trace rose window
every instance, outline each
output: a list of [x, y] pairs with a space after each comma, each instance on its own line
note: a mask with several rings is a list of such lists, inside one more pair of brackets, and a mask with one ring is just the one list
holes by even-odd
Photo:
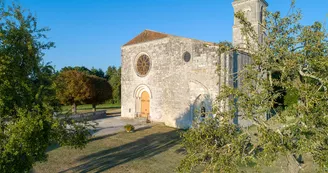
[[137, 61], [136, 68], [137, 72], [139, 76], [146, 76], [148, 73], [150, 69], [150, 65], [151, 65], [149, 57], [147, 55], [143, 55], [139, 57]]

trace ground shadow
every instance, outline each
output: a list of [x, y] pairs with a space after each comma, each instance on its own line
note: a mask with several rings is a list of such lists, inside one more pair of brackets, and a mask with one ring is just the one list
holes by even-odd
[[151, 126], [145, 126], [143, 127], [138, 128], [134, 131], [141, 131], [146, 130], [152, 128]]
[[51, 146], [50, 144], [46, 150], [47, 153], [51, 151], [55, 150], [61, 147], [58, 143], [52, 143]]
[[109, 112], [111, 113], [106, 113], [108, 116], [115, 117], [121, 116], [121, 112]]
[[169, 132], [153, 134], [142, 138], [130, 143], [117, 147], [97, 152], [81, 158], [77, 161], [84, 163], [80, 165], [61, 172], [68, 172], [91, 172], [89, 171], [96, 172], [102, 172], [114, 167], [131, 161], [137, 159], [145, 159], [154, 156], [163, 152], [178, 144], [180, 141], [178, 130]]
[[109, 134], [95, 137], [90, 138], [88, 142], [94, 142], [95, 141], [104, 139], [108, 137], [114, 136], [118, 133], [112, 133], [114, 134]]

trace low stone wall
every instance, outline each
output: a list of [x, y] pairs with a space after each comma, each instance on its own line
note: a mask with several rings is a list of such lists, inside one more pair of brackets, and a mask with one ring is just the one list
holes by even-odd
[[81, 113], [73, 115], [72, 115], [69, 117], [75, 120], [94, 120], [101, 119], [106, 117], [106, 110], [101, 110], [103, 111], [99, 111], [87, 113]]

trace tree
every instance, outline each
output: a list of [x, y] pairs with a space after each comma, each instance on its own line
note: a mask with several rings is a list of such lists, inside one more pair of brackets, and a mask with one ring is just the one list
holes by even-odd
[[97, 76], [101, 78], [105, 78], [105, 74], [103, 70], [99, 68], [100, 69], [97, 69], [93, 67], [90, 71], [91, 73], [89, 74], [96, 76]]
[[88, 76], [89, 81], [90, 79], [89, 86], [90, 84], [89, 88], [91, 89], [91, 97], [85, 101], [85, 103], [90, 104], [92, 104], [93, 110], [95, 113], [96, 109], [96, 105], [103, 103], [111, 98], [112, 94], [111, 86], [110, 85], [107, 81], [107, 80], [97, 76]]
[[82, 72], [88, 75], [91, 75], [92, 73], [87, 67], [81, 66], [76, 66], [74, 67], [68, 66], [63, 68], [59, 71], [61, 72], [73, 70], [75, 70], [79, 72]]
[[60, 110], [58, 102], [55, 98], [55, 86], [53, 82], [54, 74], [53, 68], [48, 64], [43, 63], [42, 59], [44, 50], [54, 47], [54, 42], [47, 42], [47, 36], [43, 33], [49, 30], [46, 28], [38, 29], [36, 18], [30, 14], [25, 12], [20, 6], [14, 4], [7, 7], [0, 0], [0, 104], [0, 172], [29, 172], [33, 164], [38, 161], [44, 161], [46, 158], [46, 150], [49, 145], [54, 142], [58, 143], [63, 146], [82, 147], [85, 145], [88, 139], [88, 127], [83, 123], [76, 124], [66, 118], [60, 119], [54, 118], [54, 113]]
[[103, 70], [99, 68], [99, 69], [94, 68], [93, 66], [91, 70], [90, 71], [87, 67], [83, 66], [76, 66], [74, 67], [68, 66], [63, 68], [59, 71], [62, 72], [72, 70], [76, 70], [76, 71], [85, 73], [87, 75], [93, 75], [103, 78], [108, 78], [105, 75], [104, 71]]
[[85, 73], [77, 71], [78, 70], [66, 70], [62, 72], [61, 72], [56, 80], [57, 88], [57, 97], [62, 104], [68, 105], [72, 105], [72, 112], [76, 114], [76, 109], [77, 105], [81, 104], [92, 97], [93, 88], [91, 88], [92, 83], [91, 82], [89, 78]]
[[115, 66], [110, 66], [107, 68], [106, 75], [107, 79], [109, 80], [116, 74], [117, 70]]
[[[227, 47], [226, 44], [221, 44], [220, 53], [228, 53], [247, 54], [253, 62], [237, 73], [238, 80], [242, 80], [242, 84], [237, 88], [230, 86], [225, 86], [217, 99], [217, 103], [226, 103], [230, 109], [223, 109], [219, 104], [215, 110], [216, 117], [197, 124], [183, 135], [184, 145], [187, 151], [187, 156], [182, 162], [178, 170], [180, 172], [189, 172], [198, 165], [203, 165], [206, 171], [225, 172], [237, 172], [242, 171], [241, 167], [255, 165], [261, 172], [260, 165], [270, 165], [282, 156], [287, 157], [287, 163], [290, 169], [288, 172], [297, 172], [305, 166], [301, 157], [307, 154], [311, 155], [314, 161], [318, 166], [318, 172], [328, 172], [328, 93], [328, 44], [327, 33], [322, 23], [317, 22], [309, 26], [301, 26], [299, 22], [301, 18], [301, 12], [294, 9], [293, 1], [291, 13], [282, 18], [279, 12], [267, 12], [266, 27], [266, 35], [264, 44], [259, 43], [259, 37], [250, 23], [246, 19], [243, 13], [239, 12], [235, 14], [243, 26], [242, 32], [245, 39], [245, 47]], [[230, 123], [237, 113], [239, 117], [247, 120], [254, 125], [248, 127], [243, 127]], [[291, 167], [297, 164], [297, 169]]]
[[120, 66], [117, 70], [115, 66], [109, 66], [107, 70], [106, 75], [108, 78], [108, 80], [112, 88], [112, 94], [113, 100], [112, 98], [112, 103], [120, 103], [121, 99], [121, 68]]

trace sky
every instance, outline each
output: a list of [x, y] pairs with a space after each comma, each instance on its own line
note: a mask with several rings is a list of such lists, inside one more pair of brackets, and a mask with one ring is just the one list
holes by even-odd
[[[49, 40], [55, 42], [56, 48], [47, 51], [43, 61], [50, 62], [58, 70], [66, 66], [82, 66], [100, 68], [106, 71], [109, 66], [121, 66], [121, 46], [123, 45], [146, 29], [157, 31], [179, 36], [213, 42], [226, 41], [232, 41], [233, 10], [232, 5], [232, 0], [14, 0], [37, 16], [39, 27], [48, 27], [52, 29], [47, 33]], [[302, 10], [303, 15], [302, 24], [307, 25], [311, 24], [315, 21], [326, 22], [328, 15], [328, 0], [296, 0], [296, 6]], [[290, 6], [290, 0], [267, 0], [270, 11], [280, 11], [282, 15], [287, 14]], [[10, 0], [5, 0], [6, 3], [10, 3]]]

